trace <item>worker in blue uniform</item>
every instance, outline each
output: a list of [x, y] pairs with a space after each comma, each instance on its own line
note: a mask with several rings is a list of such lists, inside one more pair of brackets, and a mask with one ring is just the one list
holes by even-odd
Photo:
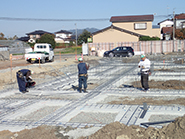
[[80, 56], [80, 58], [78, 58], [79, 64], [78, 65], [78, 69], [79, 83], [79, 90], [81, 94], [82, 90], [82, 83], [84, 87], [84, 92], [87, 92], [86, 88], [87, 90], [87, 80], [88, 76], [87, 71], [88, 70], [90, 66], [83, 62], [83, 60]]
[[33, 71], [32, 71], [28, 69], [22, 69], [20, 70], [16, 73], [19, 90], [20, 92], [24, 93], [28, 92], [27, 88], [28, 88], [35, 85], [35, 82], [33, 82], [31, 76], [29, 75], [33, 74]]

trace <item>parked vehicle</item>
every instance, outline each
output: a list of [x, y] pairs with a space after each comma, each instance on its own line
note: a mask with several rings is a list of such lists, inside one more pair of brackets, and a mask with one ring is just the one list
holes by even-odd
[[53, 47], [52, 49], [51, 44], [45, 43], [36, 43], [34, 46], [34, 51], [32, 52], [28, 52], [30, 53], [25, 54], [25, 60], [29, 62], [29, 63], [33, 63], [40, 60], [41, 63], [45, 63], [45, 61], [49, 61], [53, 62], [54, 60], [54, 56]]
[[122, 46], [121, 47], [117, 47], [109, 51], [104, 52], [104, 57], [130, 57], [134, 56], [134, 49], [132, 47]]

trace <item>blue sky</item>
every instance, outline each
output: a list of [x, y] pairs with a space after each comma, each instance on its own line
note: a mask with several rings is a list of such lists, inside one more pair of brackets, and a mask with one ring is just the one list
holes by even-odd
[[124, 0], [0, 0], [0, 7], [1, 11], [0, 16], [0, 31], [7, 37], [13, 37], [15, 34], [19, 37], [26, 36], [26, 34], [36, 30], [42, 30], [50, 32], [56, 32], [62, 30], [68, 30], [78, 28], [76, 29], [93, 28], [102, 29], [111, 25], [111, 23], [109, 20], [105, 21], [64, 21], [60, 22], [52, 21], [32, 21], [2, 20], [1, 16], [2, 17], [19, 18], [54, 19], [100, 19], [104, 18], [109, 19], [113, 16], [118, 16], [141, 15], [154, 14], [154, 18], [153, 25], [158, 25], [156, 24], [168, 18], [171, 18], [166, 15], [173, 14], [173, 11], [175, 11], [175, 14], [185, 13], [185, 5], [184, 0]]

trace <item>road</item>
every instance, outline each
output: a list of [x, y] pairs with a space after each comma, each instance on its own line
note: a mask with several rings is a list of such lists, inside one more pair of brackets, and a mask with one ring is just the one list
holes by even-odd
[[[17, 60], [13, 60], [11, 65], [11, 62], [8, 60], [4, 61], [0, 61], [0, 70], [3, 69], [11, 68], [12, 65], [12, 67], [21, 66], [27, 66], [31, 64], [29, 63], [28, 63], [24, 60], [26, 59], [19, 59]], [[76, 56], [72, 54], [64, 54], [62, 55], [55, 55], [55, 60], [59, 60], [61, 58], [62, 59], [74, 57]]]

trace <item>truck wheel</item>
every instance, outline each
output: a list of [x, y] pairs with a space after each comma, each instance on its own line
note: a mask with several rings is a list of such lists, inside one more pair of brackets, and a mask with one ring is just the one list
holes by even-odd
[[52, 57], [51, 62], [54, 62], [54, 57]]
[[42, 58], [41, 63], [45, 63], [45, 59], [43, 59]]

